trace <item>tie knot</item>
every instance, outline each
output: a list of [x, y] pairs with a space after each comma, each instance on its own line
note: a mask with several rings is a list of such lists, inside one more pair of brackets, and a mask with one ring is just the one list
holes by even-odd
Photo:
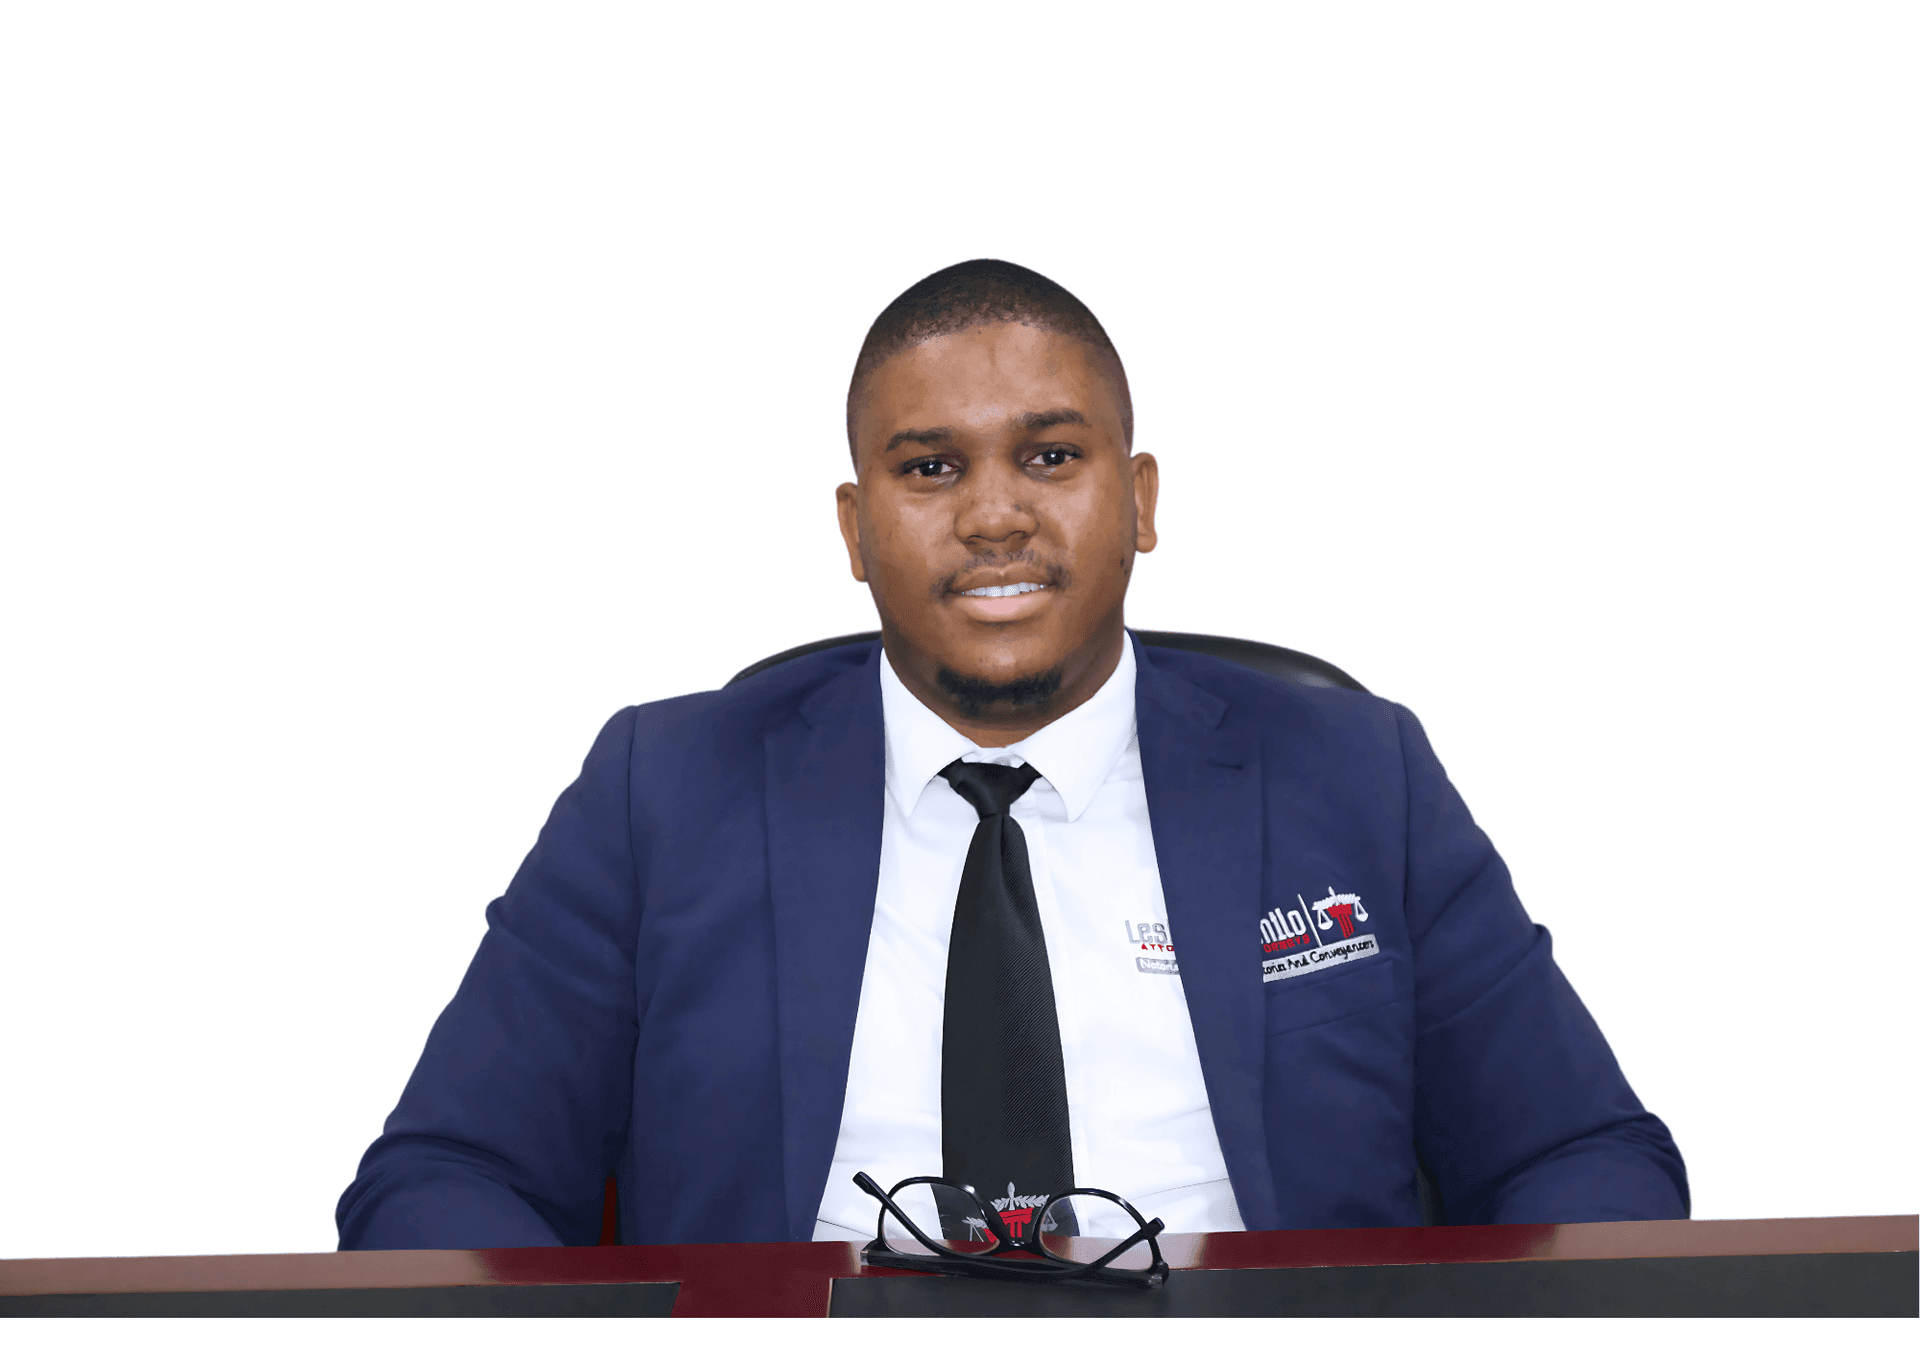
[[976, 763], [957, 760], [942, 769], [940, 773], [960, 795], [970, 803], [982, 819], [996, 815], [1005, 815], [1011, 806], [1040, 776], [1039, 770], [1030, 764], [1016, 768], [996, 764]]

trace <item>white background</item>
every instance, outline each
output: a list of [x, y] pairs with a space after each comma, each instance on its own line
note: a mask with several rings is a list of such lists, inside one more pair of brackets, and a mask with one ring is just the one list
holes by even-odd
[[833, 529], [845, 379], [866, 324], [908, 282], [963, 257], [1006, 256], [1057, 277], [1098, 312], [1130, 365], [1141, 447], [1163, 464], [1162, 547], [1136, 571], [1135, 625], [1255, 637], [1318, 653], [1417, 711], [1647, 1103], [1672, 1125], [1703, 1217], [1914, 1212], [1912, 544], [1916, 390], [1915, 21], [1908, 5], [995, 6], [97, 5], [9, 5], [0, 26], [0, 1257], [331, 1249], [333, 1209], [478, 941], [484, 905], [503, 887], [603, 720], [621, 705], [712, 686], [772, 650], [873, 625]]

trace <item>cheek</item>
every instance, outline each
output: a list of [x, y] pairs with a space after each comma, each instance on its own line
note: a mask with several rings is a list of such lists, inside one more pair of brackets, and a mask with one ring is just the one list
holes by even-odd
[[928, 512], [915, 506], [883, 505], [862, 530], [862, 551], [870, 569], [899, 580], [919, 580], [931, 573], [937, 545], [942, 537], [941, 527]]
[[1123, 581], [1130, 567], [1134, 537], [1131, 513], [1121, 513], [1118, 504], [1104, 501], [1084, 506], [1085, 511], [1061, 520], [1065, 538], [1069, 542], [1080, 584], [1097, 589], [1105, 579], [1117, 577]]

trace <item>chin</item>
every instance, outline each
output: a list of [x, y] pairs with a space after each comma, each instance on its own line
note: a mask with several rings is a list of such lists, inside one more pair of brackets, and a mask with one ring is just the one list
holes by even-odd
[[961, 672], [943, 665], [938, 672], [937, 681], [943, 691], [967, 717], [976, 719], [994, 710], [1029, 713], [1045, 713], [1058, 697], [1063, 680], [1063, 672], [1060, 666], [1010, 677], [989, 678]]
[[978, 682], [1004, 684], [1017, 682], [1062, 669], [1068, 656], [1051, 647], [1024, 647], [1017, 650], [955, 647], [940, 656], [940, 668]]

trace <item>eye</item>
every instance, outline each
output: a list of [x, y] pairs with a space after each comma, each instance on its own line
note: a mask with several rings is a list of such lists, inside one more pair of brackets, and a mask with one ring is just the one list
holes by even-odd
[[902, 469], [904, 474], [926, 478], [936, 478], [957, 469], [954, 464], [943, 458], [930, 457], [919, 459], [907, 464]]
[[1070, 461], [1078, 459], [1081, 455], [1077, 450], [1069, 447], [1058, 446], [1044, 449], [1032, 458], [1030, 464], [1052, 469], [1067, 465]]

